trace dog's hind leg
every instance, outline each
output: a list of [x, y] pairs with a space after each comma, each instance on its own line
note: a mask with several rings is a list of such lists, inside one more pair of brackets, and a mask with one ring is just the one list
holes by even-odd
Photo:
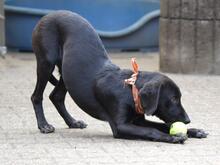
[[64, 84], [62, 77], [63, 76], [61, 76], [57, 86], [56, 86], [50, 95], [50, 99], [58, 111], [60, 115], [61, 115], [65, 122], [69, 127], [70, 128], [81, 128], [81, 129], [86, 127], [87, 125], [82, 121], [78, 121], [73, 118], [68, 112], [66, 109], [65, 104], [64, 105], [65, 98], [67, 91]]
[[48, 123], [44, 115], [42, 103], [43, 97], [43, 93], [48, 82], [51, 76], [55, 66], [55, 64], [53, 64], [46, 60], [37, 60], [37, 81], [35, 89], [31, 97], [35, 113], [37, 120], [38, 127], [42, 133], [47, 133], [54, 132], [55, 128], [52, 125], [48, 124]]
[[52, 74], [49, 80], [50, 83], [55, 86], [58, 85], [58, 81]]

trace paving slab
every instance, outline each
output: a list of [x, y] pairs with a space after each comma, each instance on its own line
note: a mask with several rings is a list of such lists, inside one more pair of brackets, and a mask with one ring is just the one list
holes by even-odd
[[[44, 102], [45, 114], [50, 124], [54, 125], [56, 129], [55, 133], [49, 134], [42, 134], [37, 130], [36, 121], [30, 98], [34, 88], [36, 79], [36, 64], [34, 55], [31, 53], [8, 53], [5, 59], [0, 58], [0, 165], [64, 165], [73, 164], [77, 165], [110, 164], [122, 164], [129, 165], [133, 164], [153, 165], [157, 164], [164, 165], [168, 165], [172, 164], [179, 165], [216, 165], [220, 160], [220, 80], [220, 76], [207, 76], [171, 74], [167, 74], [179, 85], [182, 91], [182, 102], [192, 121], [189, 127], [194, 127], [206, 129], [210, 134], [207, 139], [188, 139], [184, 145], [178, 144], [171, 144], [138, 140], [128, 140], [114, 139], [109, 126], [107, 123], [94, 119], [86, 114], [77, 107], [67, 94], [66, 104], [69, 111], [75, 118], [83, 120], [88, 124], [87, 128], [82, 130], [78, 129], [68, 129], [64, 122], [48, 98], [48, 96], [53, 88], [49, 83], [46, 89], [44, 96]], [[111, 60], [122, 68], [130, 68], [130, 57], [136, 57], [141, 70], [158, 71], [159, 57], [158, 53], [128, 53], [110, 53]], [[59, 74], [55, 73], [56, 77]]]

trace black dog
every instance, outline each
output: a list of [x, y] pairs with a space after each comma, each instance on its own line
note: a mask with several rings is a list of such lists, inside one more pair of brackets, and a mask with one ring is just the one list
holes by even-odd
[[[187, 137], [181, 136], [171, 136], [168, 134], [169, 130], [169, 124], [178, 121], [189, 123], [190, 121], [180, 102], [181, 92], [175, 83], [167, 77], [158, 73], [143, 72], [139, 72], [135, 85], [139, 93], [141, 105], [146, 115], [156, 115], [166, 123], [156, 123], [145, 120], [144, 115], [136, 112], [130, 85], [125, 85], [124, 80], [130, 78], [133, 73], [131, 70], [122, 70], [111, 62], [99, 37], [91, 25], [82, 17], [74, 13], [67, 11], [56, 11], [42, 18], [36, 26], [33, 32], [33, 49], [36, 55], [37, 63], [37, 84], [31, 99], [33, 103], [39, 129], [43, 133], [49, 133], [54, 131], [54, 127], [46, 121], [43, 111], [42, 103], [44, 90], [48, 81], [56, 86], [49, 97], [66, 123], [71, 128], [85, 128], [87, 125], [82, 121], [77, 121], [69, 115], [65, 107], [64, 101], [67, 90], [75, 102], [81, 109], [93, 117], [104, 121], [108, 121], [110, 125], [115, 138], [143, 139], [148, 140], [176, 143], [180, 143], [185, 141]], [[188, 137], [204, 138], [208, 135], [203, 131], [198, 129], [188, 129]], [[61, 75], [59, 81], [51, 74], [56, 66], [58, 67]]]

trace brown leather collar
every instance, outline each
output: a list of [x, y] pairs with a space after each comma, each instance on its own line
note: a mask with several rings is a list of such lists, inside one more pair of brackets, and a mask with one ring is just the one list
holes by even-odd
[[140, 114], [144, 114], [144, 111], [141, 105], [140, 96], [139, 97], [139, 92], [135, 84], [136, 80], [137, 80], [138, 72], [138, 63], [137, 65], [136, 60], [137, 59], [133, 58], [132, 57], [131, 62], [133, 68], [133, 72], [134, 72], [131, 76], [131, 78], [127, 79], [124, 80], [125, 83], [131, 85], [132, 87], [132, 93], [135, 105], [135, 109], [136, 113]]

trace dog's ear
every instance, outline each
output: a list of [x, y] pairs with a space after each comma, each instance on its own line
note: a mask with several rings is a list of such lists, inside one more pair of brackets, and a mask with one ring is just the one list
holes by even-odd
[[156, 81], [152, 80], [150, 81], [145, 83], [143, 87], [141, 89], [140, 88], [139, 95], [141, 99], [141, 103], [146, 115], [152, 115], [156, 110], [158, 106], [160, 93], [161, 87], [161, 83], [160, 81]]

